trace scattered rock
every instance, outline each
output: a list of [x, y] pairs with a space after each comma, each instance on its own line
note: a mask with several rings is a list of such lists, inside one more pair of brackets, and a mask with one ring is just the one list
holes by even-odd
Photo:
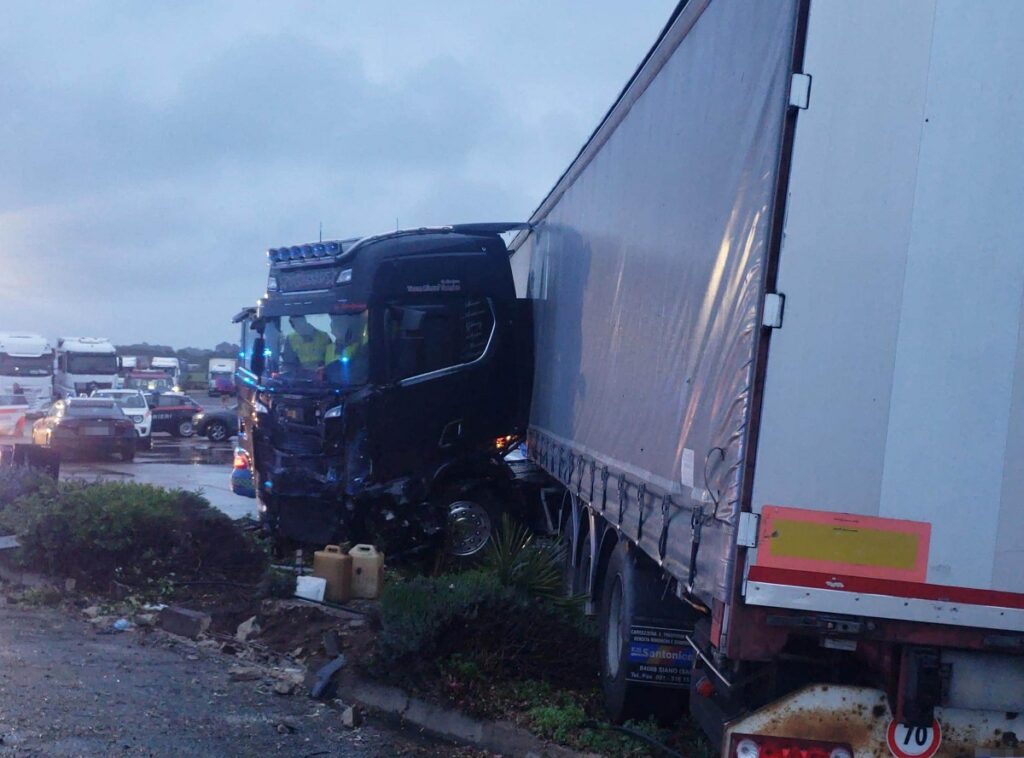
[[240, 643], [245, 643], [251, 635], [258, 634], [260, 628], [254, 615], [240, 624], [237, 628], [235, 638]]
[[85, 616], [91, 619], [93, 619], [100, 615], [101, 611], [100, 606], [95, 605], [84, 608], [82, 612]]
[[362, 628], [366, 624], [365, 620], [361, 619], [354, 619], [349, 621], [347, 625], [349, 629], [355, 629]]
[[354, 706], [347, 706], [342, 710], [341, 717], [343, 726], [350, 729], [356, 728], [362, 725], [362, 713]]
[[212, 650], [220, 650], [222, 645], [217, 640], [211, 639], [204, 639], [197, 642], [197, 646], [201, 649]]
[[178, 607], [167, 607], [160, 611], [159, 622], [161, 628], [173, 634], [192, 639], [196, 639], [209, 628], [211, 621], [210, 615], [205, 613]]
[[304, 647], [300, 646], [295, 648], [295, 649], [291, 651], [291, 657], [296, 658], [300, 657], [303, 652], [303, 648]]
[[297, 732], [297, 727], [290, 723], [286, 721], [281, 721], [276, 726], [276, 731], [280, 734], [291, 734]]
[[249, 666], [232, 666], [228, 671], [230, 681], [251, 681], [258, 680], [263, 678], [263, 672], [259, 669]]
[[73, 578], [66, 578], [64, 584], [64, 588], [65, 592], [70, 593], [75, 591], [76, 584], [76, 580]]
[[290, 695], [295, 691], [296, 687], [295, 685], [284, 680], [279, 680], [274, 684], [273, 689], [274, 693], [282, 696]]
[[135, 622], [138, 626], [151, 627], [155, 625], [157, 617], [155, 613], [143, 613], [135, 615]]

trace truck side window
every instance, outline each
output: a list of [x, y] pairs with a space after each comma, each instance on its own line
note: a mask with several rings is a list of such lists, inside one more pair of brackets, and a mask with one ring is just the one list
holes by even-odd
[[391, 303], [386, 310], [386, 331], [388, 343], [388, 375], [390, 380], [397, 381], [472, 362], [483, 356], [488, 346], [494, 325], [494, 316], [490, 302], [483, 298], [454, 297], [432, 302]]

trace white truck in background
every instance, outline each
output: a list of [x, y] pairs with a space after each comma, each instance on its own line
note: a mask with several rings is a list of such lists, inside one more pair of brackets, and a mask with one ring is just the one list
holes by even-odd
[[150, 361], [150, 368], [153, 370], [159, 370], [166, 374], [170, 380], [174, 391], [178, 392], [182, 390], [181, 367], [178, 357], [169, 357], [155, 356]]
[[60, 337], [57, 342], [54, 381], [54, 395], [61, 397], [88, 395], [95, 390], [116, 388], [119, 383], [119, 370], [118, 359], [114, 345], [107, 338], [79, 337]]
[[233, 394], [235, 390], [234, 383], [234, 374], [237, 363], [236, 359], [216, 358], [210, 358], [208, 369], [208, 396]]
[[48, 407], [53, 395], [54, 354], [52, 346], [48, 339], [39, 335], [23, 332], [0, 332], [0, 395], [24, 395], [28, 402], [28, 414], [33, 415], [40, 414]]

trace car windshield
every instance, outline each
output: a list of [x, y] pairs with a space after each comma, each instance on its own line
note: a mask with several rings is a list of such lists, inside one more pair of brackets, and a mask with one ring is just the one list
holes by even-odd
[[51, 354], [35, 357], [13, 356], [0, 352], [0, 375], [9, 376], [50, 376], [53, 371], [53, 359]]
[[124, 418], [124, 415], [118, 406], [112, 403], [108, 404], [95, 404], [91, 403], [87, 404], [72, 403], [67, 406], [66, 414], [67, 416], [79, 418]]
[[96, 394], [97, 397], [101, 397], [108, 398], [114, 401], [119, 407], [133, 409], [146, 408], [147, 404], [142, 396], [134, 393], [128, 394], [123, 394], [105, 393], [101, 392]]
[[100, 354], [69, 354], [67, 358], [68, 372], [75, 374], [115, 374], [117, 370], [117, 357], [112, 354], [108, 355]]
[[366, 384], [369, 364], [367, 311], [363, 309], [353, 312], [332, 314], [322, 313], [280, 317], [267, 319], [264, 332], [266, 365], [264, 379], [310, 384], [326, 384], [340, 387]]

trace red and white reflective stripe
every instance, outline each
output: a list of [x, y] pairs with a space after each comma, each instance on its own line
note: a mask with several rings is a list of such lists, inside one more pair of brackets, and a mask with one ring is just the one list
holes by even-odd
[[999, 591], [870, 578], [845, 576], [771, 567], [752, 566], [748, 574], [745, 593], [746, 602], [755, 605], [876, 617], [920, 622], [1024, 632], [1024, 594]]
[[894, 580], [847, 576], [800, 570], [754, 566], [749, 570], [748, 579], [754, 581], [869, 594], [882, 594], [900, 597], [1024, 609], [1024, 594], [1009, 592]]

